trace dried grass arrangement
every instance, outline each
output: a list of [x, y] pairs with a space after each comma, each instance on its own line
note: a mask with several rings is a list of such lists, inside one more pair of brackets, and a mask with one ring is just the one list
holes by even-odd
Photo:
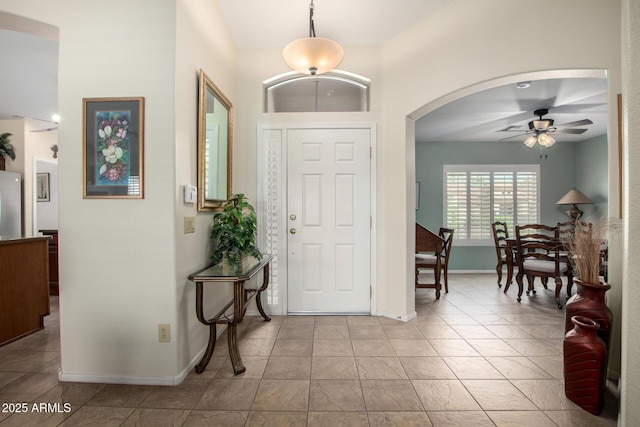
[[604, 217], [592, 224], [587, 224], [580, 221], [576, 221], [575, 232], [568, 244], [572, 256], [573, 276], [586, 283], [595, 284], [600, 284], [600, 270], [602, 258], [601, 253], [606, 244], [610, 226], [608, 219]]

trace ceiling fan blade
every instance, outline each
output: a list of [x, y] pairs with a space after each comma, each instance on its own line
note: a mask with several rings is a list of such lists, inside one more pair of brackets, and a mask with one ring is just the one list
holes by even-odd
[[557, 129], [555, 133], [574, 134], [581, 134], [587, 131], [587, 129]]
[[46, 128], [34, 130], [29, 131], [31, 132], [46, 132], [53, 131], [58, 129], [58, 127], [49, 127], [51, 128]]
[[583, 120], [576, 121], [562, 124], [555, 125], [555, 127], [574, 127], [588, 125], [593, 124], [592, 120], [587, 119], [583, 119]]
[[17, 118], [27, 119], [45, 122], [48, 122], [54, 124], [58, 124], [58, 122], [51, 120], [44, 119], [33, 117], [17, 115], [12, 115], [12, 117]]
[[521, 134], [509, 136], [504, 138], [499, 139], [500, 141], [509, 139], [522, 136], [526, 136], [528, 134], [526, 133], [521, 133]]

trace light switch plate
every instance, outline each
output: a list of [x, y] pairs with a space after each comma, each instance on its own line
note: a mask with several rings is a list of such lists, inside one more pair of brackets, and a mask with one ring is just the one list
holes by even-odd
[[184, 234], [193, 233], [195, 233], [195, 217], [193, 216], [185, 216], [184, 219]]
[[159, 342], [170, 342], [171, 340], [170, 324], [158, 324], [158, 338]]

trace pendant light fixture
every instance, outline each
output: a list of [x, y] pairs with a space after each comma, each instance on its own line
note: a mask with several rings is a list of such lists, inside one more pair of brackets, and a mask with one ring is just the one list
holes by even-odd
[[316, 37], [313, 17], [314, 9], [313, 0], [311, 0], [309, 8], [309, 37], [298, 39], [288, 44], [283, 51], [283, 57], [288, 66], [294, 70], [304, 74], [314, 75], [321, 74], [331, 71], [341, 62], [344, 52], [342, 47], [335, 41], [325, 38]]

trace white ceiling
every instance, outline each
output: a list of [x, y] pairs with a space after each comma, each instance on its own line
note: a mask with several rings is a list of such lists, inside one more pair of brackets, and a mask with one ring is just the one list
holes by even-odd
[[[314, 0], [314, 20], [316, 36], [330, 38], [345, 46], [379, 45], [453, 0]], [[309, 36], [309, 10], [310, 0], [218, 0], [219, 5], [236, 47], [283, 47], [292, 40]]]
[[[555, 135], [557, 141], [572, 141], [594, 137], [606, 133], [607, 115], [607, 87], [605, 79], [578, 78], [533, 81], [530, 88], [518, 90], [513, 84], [480, 92], [446, 104], [416, 122], [416, 141], [493, 141], [515, 134], [496, 132], [509, 126], [519, 126], [526, 131], [528, 122], [534, 118], [533, 111], [542, 108], [549, 108], [548, 117], [560, 124], [588, 118], [594, 122], [583, 135]], [[49, 120], [52, 114], [57, 112], [57, 68], [58, 44], [52, 39], [0, 29], [0, 49], [10, 61], [5, 61], [0, 69], [0, 119], [18, 116]], [[314, 0], [314, 12], [316, 35], [333, 39], [346, 46], [379, 45], [453, 0]], [[236, 47], [264, 47], [285, 46], [288, 42], [308, 35], [309, 0], [217, 0]], [[525, 137], [514, 137], [506, 141], [522, 141]], [[42, 121], [42, 128], [50, 127], [51, 123]]]
[[0, 119], [10, 119], [16, 116], [39, 119], [34, 123], [38, 123], [45, 127], [50, 127], [52, 114], [57, 113], [58, 103], [57, 91], [58, 75], [58, 42], [48, 38], [4, 29], [0, 29], [0, 51], [5, 59], [0, 70]]
[[[476, 93], [451, 102], [431, 112], [416, 122], [416, 140], [420, 142], [453, 142], [505, 140], [522, 143], [526, 137], [524, 133], [528, 128], [528, 122], [539, 117], [532, 113], [539, 109], [548, 109], [549, 113], [543, 118], [555, 120], [555, 126], [586, 119], [592, 120], [593, 124], [575, 128], [588, 130], [579, 135], [556, 133], [552, 135], [557, 142], [580, 141], [605, 134], [607, 130], [608, 111], [607, 104], [607, 80], [603, 78], [568, 78], [566, 79], [549, 79], [532, 81], [530, 88], [518, 89], [515, 84], [506, 85]], [[509, 127], [512, 131], [507, 132], [501, 131]]]

